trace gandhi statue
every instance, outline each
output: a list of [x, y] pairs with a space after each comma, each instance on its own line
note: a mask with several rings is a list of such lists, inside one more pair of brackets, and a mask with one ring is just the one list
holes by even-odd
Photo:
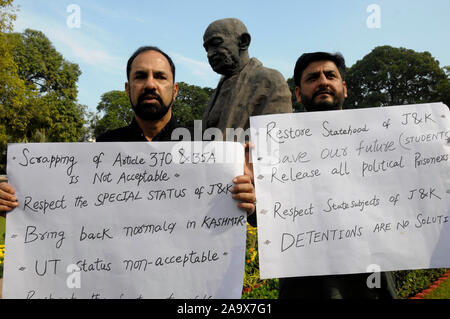
[[256, 115], [292, 112], [291, 94], [286, 81], [279, 71], [265, 67], [255, 58], [249, 58], [248, 49], [251, 41], [251, 37], [246, 27], [240, 20], [229, 18], [215, 21], [209, 25], [203, 37], [205, 49], [207, 53], [209, 63], [214, 71], [222, 75], [217, 87], [210, 100], [204, 112], [202, 125], [204, 130], [215, 127], [222, 131], [223, 137], [227, 137], [225, 133], [226, 128], [241, 128], [245, 131], [249, 126], [249, 117]]

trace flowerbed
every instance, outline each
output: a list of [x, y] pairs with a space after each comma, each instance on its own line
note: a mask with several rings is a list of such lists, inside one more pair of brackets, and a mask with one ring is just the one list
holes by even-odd
[[274, 299], [278, 298], [278, 280], [273, 279], [267, 280], [261, 280], [259, 274], [259, 260], [258, 251], [257, 232], [257, 228], [247, 224], [246, 256], [243, 290], [242, 299]]
[[5, 245], [0, 245], [0, 278], [4, 277], [3, 276], [3, 267], [4, 261], [5, 249]]

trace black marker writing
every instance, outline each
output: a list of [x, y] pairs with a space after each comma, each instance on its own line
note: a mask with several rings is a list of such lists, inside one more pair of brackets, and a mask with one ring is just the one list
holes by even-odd
[[30, 151], [28, 148], [24, 148], [22, 152], [23, 157], [22, 161], [18, 164], [24, 167], [35, 165], [45, 164], [49, 169], [58, 167], [59, 165], [68, 166], [66, 172], [68, 176], [72, 176], [73, 168], [77, 163], [74, 156], [60, 155], [38, 156], [30, 156]]

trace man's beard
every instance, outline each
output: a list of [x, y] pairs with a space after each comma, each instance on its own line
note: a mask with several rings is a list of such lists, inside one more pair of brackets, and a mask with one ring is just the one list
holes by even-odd
[[312, 97], [311, 99], [305, 95], [301, 94], [301, 102], [305, 107], [308, 112], [323, 111], [338, 110], [342, 109], [343, 102], [339, 98], [334, 92], [328, 91], [326, 92], [330, 93], [333, 98], [332, 101], [326, 100], [321, 100], [318, 102], [314, 102], [314, 100], [318, 95], [322, 93], [322, 89], [321, 91], [317, 91]]
[[[133, 105], [130, 98], [131, 105], [134, 111], [137, 116], [142, 119], [152, 121], [157, 121], [163, 118], [168, 112], [173, 103], [173, 97], [171, 100], [172, 102], [167, 106], [159, 95], [153, 90], [145, 90], [139, 97], [136, 105]], [[159, 102], [159, 104], [154, 104], [142, 103], [149, 94], [151, 96]]]

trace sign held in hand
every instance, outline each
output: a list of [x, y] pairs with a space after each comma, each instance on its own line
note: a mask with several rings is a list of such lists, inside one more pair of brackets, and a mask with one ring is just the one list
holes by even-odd
[[169, 142], [165, 143], [83, 143], [13, 144], [8, 146], [8, 182], [15, 187], [19, 205], [7, 218], [6, 251], [3, 297], [8, 298], [240, 298], [242, 289], [245, 253], [246, 213], [238, 208], [230, 193], [233, 178], [243, 173], [244, 149], [239, 143], [182, 143]]
[[252, 154], [255, 178], [261, 278], [325, 275], [368, 272], [377, 264], [382, 271], [410, 269], [450, 267], [450, 164], [450, 114], [446, 104], [430, 104], [351, 110], [259, 116], [251, 118], [252, 141], [255, 145]]

